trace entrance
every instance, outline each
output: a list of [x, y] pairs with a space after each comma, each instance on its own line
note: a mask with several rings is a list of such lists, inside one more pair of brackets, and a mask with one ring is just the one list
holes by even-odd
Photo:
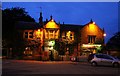
[[52, 51], [53, 50], [49, 50], [50, 55], [49, 53], [49, 58], [52, 62], [54, 59], [53, 55], [54, 55]]

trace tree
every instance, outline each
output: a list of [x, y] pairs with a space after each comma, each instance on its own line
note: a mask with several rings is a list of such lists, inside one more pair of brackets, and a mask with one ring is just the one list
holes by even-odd
[[58, 51], [59, 55], [64, 55], [65, 53], [65, 43], [64, 42], [56, 41], [54, 47], [55, 50]]
[[[18, 21], [24, 21], [31, 22], [35, 22], [35, 20], [27, 14], [27, 11], [26, 13], [24, 8], [14, 7], [16, 8], [9, 8], [2, 10], [2, 18], [3, 22], [2, 20], [3, 27], [2, 25], [2, 32], [3, 38], [4, 38], [13, 39], [11, 38], [15, 35], [14, 34], [16, 30], [15, 27], [15, 23]], [[11, 36], [12, 34], [13, 36]]]
[[18, 51], [22, 49], [23, 49], [24, 41], [22, 38], [22, 36], [18, 31], [15, 26], [15, 23], [18, 21], [34, 22], [36, 21], [31, 17], [29, 16], [27, 12], [26, 12], [24, 8], [14, 7], [16, 8], [9, 8], [2, 10], [2, 44], [3, 44], [2, 48], [13, 48], [17, 50]]
[[106, 48], [109, 50], [116, 50], [120, 51], [120, 32], [117, 32], [114, 36], [110, 38], [106, 45]]

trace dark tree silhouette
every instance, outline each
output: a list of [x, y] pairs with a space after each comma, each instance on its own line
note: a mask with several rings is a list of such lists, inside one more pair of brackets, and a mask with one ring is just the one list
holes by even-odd
[[19, 33], [17, 29], [15, 27], [15, 23], [18, 21], [34, 22], [36, 21], [31, 17], [29, 16], [27, 12], [26, 12], [24, 8], [14, 7], [16, 8], [9, 8], [2, 10], [2, 47], [5, 48], [3, 47], [8, 48], [13, 48], [17, 50], [18, 51], [22, 49], [21, 47], [23, 47], [20, 45], [24, 45], [24, 43], [22, 37]]
[[114, 36], [110, 38], [106, 45], [106, 48], [109, 50], [115, 50], [120, 51], [120, 32], [117, 32]]
[[58, 51], [59, 55], [64, 55], [65, 53], [65, 43], [64, 42], [56, 41], [54, 47], [55, 50]]

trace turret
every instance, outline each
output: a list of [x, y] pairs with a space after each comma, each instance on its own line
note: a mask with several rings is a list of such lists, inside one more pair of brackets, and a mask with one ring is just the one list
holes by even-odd
[[51, 14], [50, 19], [51, 21], [53, 19]]
[[39, 22], [42, 26], [43, 25], [43, 21], [42, 12], [40, 12]]

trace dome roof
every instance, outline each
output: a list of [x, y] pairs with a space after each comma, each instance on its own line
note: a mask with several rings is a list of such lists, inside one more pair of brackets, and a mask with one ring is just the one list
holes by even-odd
[[45, 28], [59, 28], [59, 26], [55, 23], [53, 19], [49, 21], [45, 26]]

